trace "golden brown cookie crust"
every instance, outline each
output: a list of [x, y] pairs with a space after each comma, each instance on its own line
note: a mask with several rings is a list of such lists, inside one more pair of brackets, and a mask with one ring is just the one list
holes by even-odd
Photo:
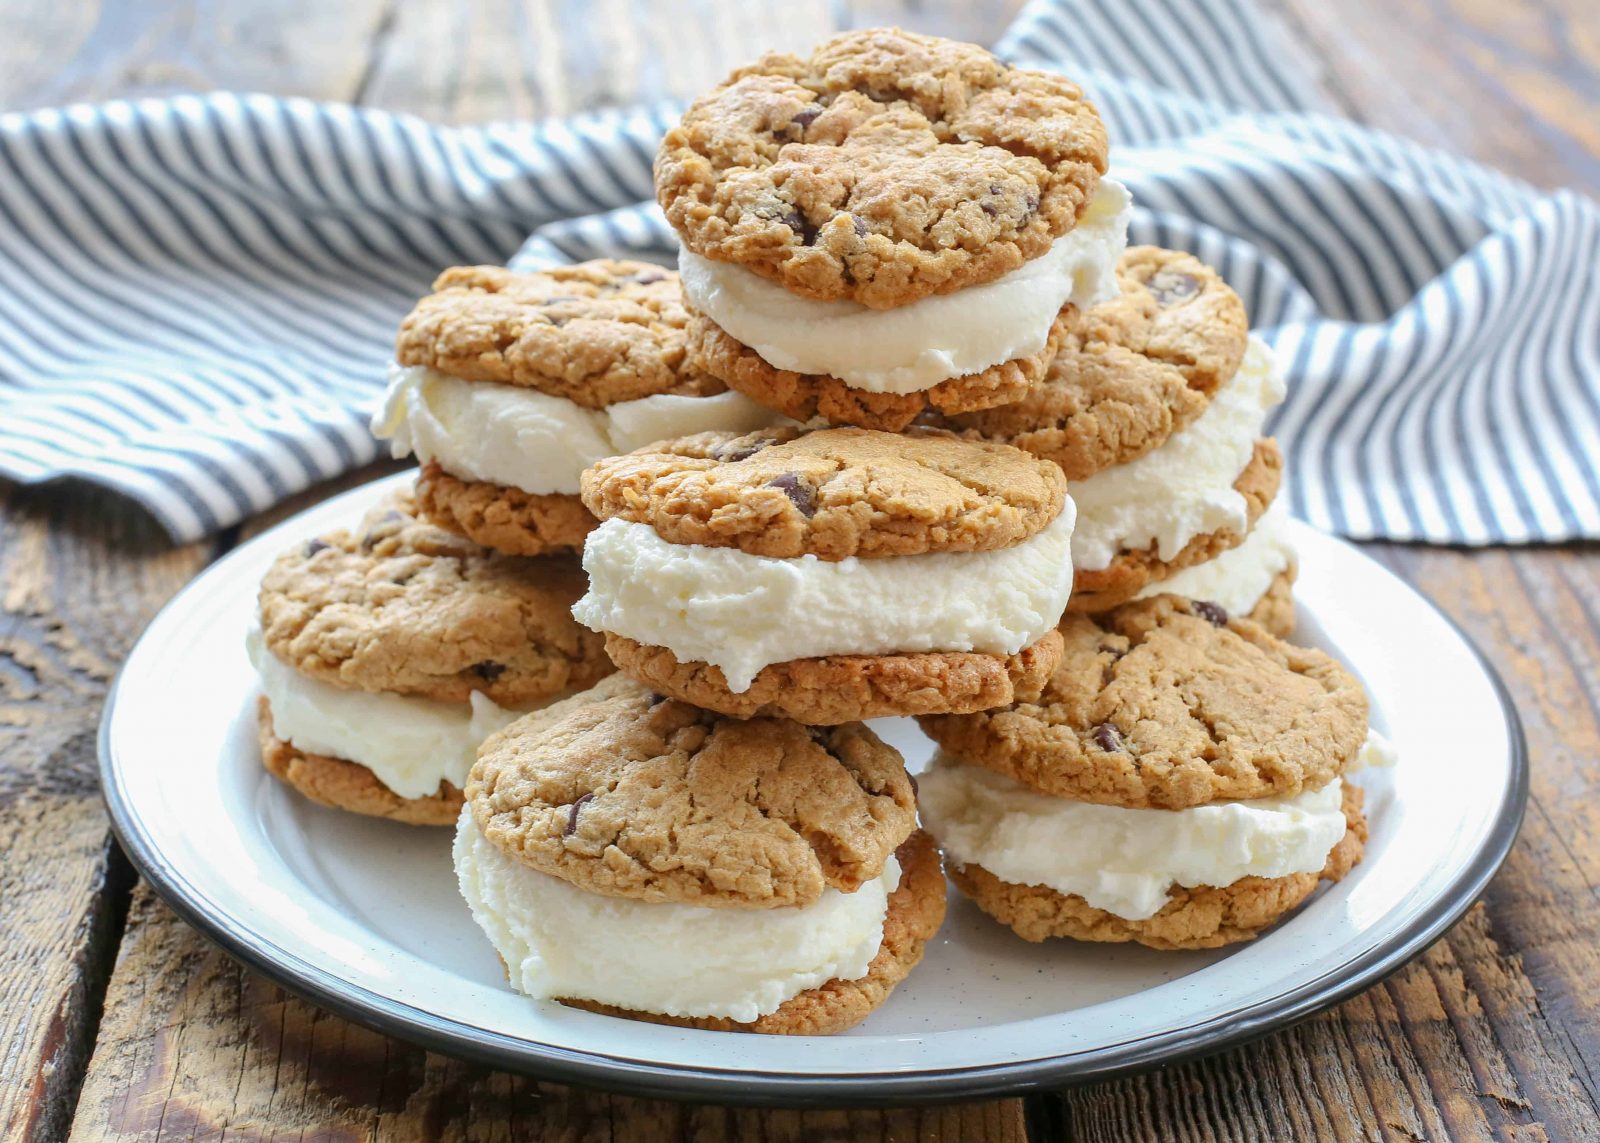
[[942, 924], [946, 909], [946, 891], [938, 851], [930, 838], [919, 830], [895, 852], [902, 869], [899, 886], [890, 894], [880, 950], [863, 977], [853, 980], [835, 979], [794, 996], [772, 1013], [747, 1023], [714, 1017], [678, 1017], [634, 1011], [584, 1000], [564, 999], [560, 1003], [596, 1012], [656, 1023], [718, 1031], [797, 1035], [828, 1035], [855, 1027], [874, 1011], [921, 960], [927, 943]]
[[1368, 699], [1360, 683], [1328, 654], [1284, 642], [1248, 619], [1229, 618], [1216, 606], [1162, 594], [1095, 616], [1067, 616], [1062, 623], [1064, 657], [1037, 699], [975, 714], [921, 718], [920, 725], [936, 742], [965, 761], [1001, 773], [1045, 794], [1087, 802], [1139, 808], [1181, 809], [1220, 800], [1291, 796], [1334, 780], [1355, 760], [1368, 732]]
[[428, 462], [419, 472], [415, 492], [419, 512], [430, 522], [486, 547], [512, 556], [570, 555], [581, 549], [585, 537], [598, 523], [576, 494], [532, 494], [513, 487], [488, 482], [463, 480], [444, 471], [436, 462]]
[[694, 366], [763, 405], [804, 423], [817, 416], [834, 423], [897, 433], [926, 413], [955, 413], [985, 408], [1024, 398], [1030, 387], [1041, 380], [1058, 347], [1073, 308], [1069, 304], [1053, 324], [1047, 343], [1037, 354], [1008, 361], [984, 371], [947, 380], [927, 390], [909, 394], [875, 393], [851, 387], [848, 383], [832, 376], [803, 374], [774, 367], [699, 312], [691, 312], [689, 331], [689, 357]]
[[689, 249], [714, 260], [737, 263], [800, 296], [886, 308], [993, 280], [1042, 254], [1082, 216], [1107, 165], [1106, 129], [1078, 87], [1060, 76], [1008, 66], [980, 47], [892, 29], [847, 32], [820, 45], [809, 59], [771, 53], [695, 102], [663, 140], [655, 164], [657, 200]]
[[265, 575], [258, 597], [265, 646], [285, 664], [311, 678], [347, 689], [466, 702], [475, 690], [506, 707], [528, 707], [552, 695], [590, 685], [611, 672], [601, 637], [578, 624], [569, 610], [586, 589], [586, 579], [575, 559], [552, 557], [535, 560], [493, 552], [417, 518], [412, 492], [406, 489], [372, 509], [355, 529], [339, 530], [299, 544], [280, 556]]
[[1293, 634], [1297, 625], [1296, 610], [1293, 594], [1293, 587], [1297, 574], [1297, 565], [1292, 563], [1282, 572], [1277, 575], [1247, 617], [1280, 639], [1289, 639]]
[[739, 718], [783, 716], [817, 727], [871, 718], [978, 711], [1006, 705], [1037, 694], [1055, 668], [1062, 650], [1058, 632], [1052, 632], [1010, 657], [973, 652], [932, 652], [810, 658], [769, 665], [759, 672], [746, 692], [732, 692], [721, 669], [705, 662], [680, 662], [669, 649], [645, 645], [608, 632], [605, 647], [620, 670], [661, 693]]
[[1361, 809], [1362, 791], [1345, 782], [1343, 806], [1347, 828], [1321, 872], [1272, 878], [1248, 877], [1225, 887], [1172, 888], [1167, 906], [1149, 919], [1128, 920], [1092, 906], [1079, 895], [1062, 894], [1046, 886], [1025, 886], [1003, 881], [979, 865], [951, 867], [950, 878], [977, 906], [1027, 940], [1037, 942], [1056, 937], [1099, 942], [1135, 942], [1161, 950], [1204, 949], [1250, 940], [1304, 902], [1323, 880], [1337, 883], [1361, 860], [1368, 831]]
[[720, 383], [684, 367], [686, 314], [676, 273], [642, 262], [598, 260], [535, 272], [517, 272], [494, 266], [458, 267], [445, 271], [401, 324], [396, 343], [397, 362], [406, 366], [427, 366], [464, 380], [524, 386], [592, 408], [660, 394], [711, 395], [724, 390]]
[[404, 798], [383, 784], [369, 768], [347, 760], [303, 752], [274, 734], [268, 700], [263, 696], [258, 699], [258, 734], [264, 769], [309, 799], [327, 807], [412, 825], [445, 826], [455, 823], [463, 804], [463, 793], [447, 781], [442, 781], [436, 794], [418, 798]]
[[1128, 249], [1118, 265], [1119, 296], [1080, 313], [1072, 312], [1044, 379], [1012, 403], [950, 417], [947, 426], [985, 439], [1012, 444], [1061, 465], [1070, 482], [1139, 458], [1193, 422], [1209, 405], [1212, 394], [1237, 373], [1248, 343], [1248, 322], [1243, 303], [1212, 269], [1189, 254], [1144, 245]]
[[654, 693], [619, 675], [586, 692], [516, 722], [483, 743], [465, 791], [478, 826], [492, 845], [531, 868], [563, 879], [585, 891], [640, 900], [717, 907], [765, 908], [810, 905], [828, 886], [849, 892], [880, 875], [886, 860], [915, 827], [915, 794], [899, 753], [858, 723], [823, 730], [783, 719], [734, 720]]
[[1012, 547], [1043, 529], [1061, 513], [1067, 486], [1058, 467], [1006, 446], [964, 441], [942, 431], [913, 429], [902, 435], [852, 428], [779, 428], [744, 434], [708, 432], [664, 442], [595, 464], [582, 475], [583, 503], [600, 519], [619, 518], [651, 526], [666, 542], [737, 548], [750, 554], [788, 559], [810, 554], [825, 560], [913, 555], [937, 551], [981, 551]]
[[1264, 438], [1256, 442], [1252, 457], [1232, 487], [1245, 499], [1248, 523], [1244, 532], [1225, 529], [1196, 536], [1170, 560], [1160, 560], [1157, 547], [1120, 552], [1107, 567], [1094, 570], [1076, 569], [1068, 613], [1099, 613], [1131, 600], [1149, 584], [1161, 582], [1175, 572], [1208, 561], [1240, 545], [1276, 496], [1281, 483], [1283, 459], [1275, 440]]

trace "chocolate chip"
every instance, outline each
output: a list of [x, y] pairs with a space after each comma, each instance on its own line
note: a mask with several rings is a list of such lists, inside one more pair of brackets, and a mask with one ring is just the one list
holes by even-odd
[[563, 832], [563, 837], [570, 837], [576, 832], [579, 816], [582, 808], [594, 799], [595, 795], [591, 792], [581, 796], [570, 806], [567, 823]]
[[484, 681], [490, 683], [495, 682], [507, 669], [505, 664], [489, 660], [485, 660], [472, 665], [469, 670]]
[[1092, 735], [1094, 742], [1101, 750], [1109, 753], [1119, 751], [1124, 747], [1120, 732], [1117, 727], [1108, 722], [1103, 722], [1093, 728]]
[[998, 184], [990, 184], [988, 190], [991, 195], [1000, 195], [1002, 192], [1002, 187]]
[[330, 545], [320, 539], [312, 539], [306, 544], [305, 551], [305, 556], [309, 558], [316, 555], [319, 552], [327, 549]]
[[1040, 205], [1040, 201], [1037, 195], [1030, 194], [1026, 196], [1024, 200], [1027, 212], [1032, 214], [1038, 211]]
[[1218, 604], [1207, 601], [1191, 601], [1191, 611], [1217, 627], [1225, 627], [1229, 619], [1228, 612]]
[[980, 203], [980, 209], [987, 215], [992, 216], [997, 216], [999, 212], [998, 208], [995, 204], [988, 202]]
[[779, 219], [782, 223], [801, 236], [803, 244], [808, 246], [813, 243], [817, 235], [817, 229], [811, 225], [798, 210], [792, 209]]
[[822, 115], [822, 108], [815, 106], [811, 106], [803, 109], [792, 117], [790, 124], [803, 130]]
[[809, 519], [816, 514], [815, 494], [814, 489], [808, 481], [796, 473], [786, 472], [768, 482], [766, 486], [781, 489], [802, 515]]
[[866, 221], [859, 216], [851, 215], [852, 223], [855, 234], [859, 237], [866, 237], [869, 232], [869, 227]]
[[1169, 308], [1187, 301], [1200, 293], [1201, 283], [1197, 278], [1187, 273], [1164, 270], [1156, 274], [1146, 283], [1146, 287], [1162, 308]]
[[711, 451], [711, 457], [716, 460], [732, 462], [746, 459], [756, 454], [772, 442], [766, 439], [749, 440], [741, 438], [718, 446]]

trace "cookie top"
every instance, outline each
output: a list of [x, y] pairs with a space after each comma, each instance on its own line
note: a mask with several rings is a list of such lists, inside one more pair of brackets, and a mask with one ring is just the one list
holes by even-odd
[[1186, 253], [1145, 245], [1127, 250], [1116, 271], [1121, 291], [1116, 298], [1075, 315], [1044, 380], [1015, 403], [946, 418], [941, 424], [987, 439], [1013, 444], [1061, 465], [1069, 480], [1080, 480], [1148, 453], [1196, 419], [1208, 407], [1212, 394], [1238, 371], [1248, 343], [1248, 319], [1241, 300], [1213, 269]]
[[409, 488], [373, 508], [354, 529], [335, 531], [296, 545], [277, 559], [264, 577], [259, 594], [260, 619], [267, 648], [286, 664], [308, 676], [348, 689], [465, 702], [475, 690], [506, 707], [525, 706], [559, 693], [592, 684], [612, 671], [601, 636], [580, 626], [569, 610], [586, 589], [586, 579], [574, 558], [519, 558], [495, 553], [417, 518]]
[[1083, 214], [1107, 165], [1106, 129], [1078, 86], [1057, 75], [1011, 67], [978, 46], [886, 28], [847, 32], [821, 44], [809, 58], [771, 53], [695, 102], [663, 140], [655, 165], [656, 197], [687, 247], [705, 257], [739, 264], [801, 296], [823, 300], [850, 299], [879, 309], [993, 280], [1040, 255]]
[[1067, 653], [1038, 700], [971, 715], [923, 717], [918, 722], [933, 739], [969, 763], [998, 771], [1044, 793], [1098, 804], [1176, 809], [1222, 800], [1290, 796], [1333, 780], [1357, 756], [1368, 730], [1368, 702], [1360, 683], [1326, 653], [1283, 642], [1250, 620], [1231, 618], [1215, 605], [1163, 594], [1095, 616], [1069, 615], [1061, 625]]
[[742, 435], [713, 431], [665, 442], [596, 463], [582, 475], [582, 499], [602, 519], [616, 517], [649, 525], [667, 542], [738, 548], [750, 554], [786, 558], [810, 554], [826, 560], [998, 549], [1019, 543], [1048, 525], [1062, 510], [1067, 484], [1056, 466], [1009, 446], [962, 440], [947, 432], [918, 428], [896, 435], [864, 429], [779, 427]]
[[525, 386], [593, 409], [659, 394], [710, 395], [723, 391], [723, 384], [686, 367], [686, 315], [676, 273], [645, 262], [598, 260], [536, 272], [516, 272], [490, 265], [447, 269], [401, 324], [396, 343], [396, 361], [405, 366], [428, 366], [460, 379]]
[[589, 891], [639, 900], [741, 908], [801, 906], [814, 902], [828, 886], [850, 892], [881, 874], [885, 861], [915, 828], [915, 794], [899, 754], [859, 723], [816, 729], [782, 718], [733, 719], [654, 694], [646, 687], [618, 674], [588, 691], [519, 720], [484, 742], [465, 791], [476, 822], [490, 842], [510, 856]]

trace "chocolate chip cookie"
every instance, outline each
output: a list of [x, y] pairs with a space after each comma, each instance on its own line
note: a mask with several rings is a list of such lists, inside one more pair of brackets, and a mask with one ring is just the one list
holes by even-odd
[[526, 707], [565, 691], [589, 686], [612, 671], [600, 637], [576, 623], [569, 610], [585, 589], [582, 571], [572, 559], [514, 557], [492, 552], [418, 518], [410, 493], [400, 493], [366, 515], [358, 527], [331, 532], [296, 545], [277, 559], [264, 577], [258, 598], [265, 646], [281, 661], [306, 676], [342, 688], [463, 703], [476, 691], [505, 707]]
[[1354, 762], [1367, 736], [1369, 702], [1359, 682], [1326, 653], [1285, 643], [1248, 619], [1230, 617], [1214, 604], [1164, 595], [1130, 603], [1098, 616], [1069, 615], [1060, 626], [1066, 648], [1060, 665], [1037, 698], [977, 714], [923, 717], [918, 724], [939, 744], [972, 765], [993, 769], [1047, 795], [1105, 805], [1176, 810], [1220, 800], [1291, 796], [1327, 784]]
[[1060, 465], [1070, 481], [1083, 480], [1102, 470], [1140, 458], [1192, 423], [1208, 406], [1212, 394], [1238, 371], [1248, 340], [1247, 316], [1242, 302], [1213, 269], [1186, 253], [1146, 245], [1128, 249], [1117, 266], [1120, 294], [1113, 300], [1068, 315], [1058, 348], [1042, 381], [1009, 404], [948, 417], [936, 423], [985, 439], [1014, 445]]
[[777, 428], [739, 436], [705, 432], [597, 463], [583, 475], [583, 501], [594, 515], [646, 524], [671, 543], [736, 547], [749, 554], [785, 558], [813, 555], [822, 560], [895, 557], [942, 551], [971, 552], [1010, 547], [1037, 533], [1062, 512], [1067, 484], [1056, 466], [1006, 446], [960, 440], [948, 433], [921, 429], [902, 435], [843, 428], [818, 429]]
[[820, 45], [810, 57], [770, 54], [696, 101], [663, 140], [655, 165], [657, 200], [689, 249], [713, 260], [737, 263], [803, 297], [887, 308], [996, 279], [1043, 253], [1082, 216], [1107, 165], [1105, 127], [1076, 84], [1056, 75], [1009, 66], [977, 46], [891, 29], [846, 32]]

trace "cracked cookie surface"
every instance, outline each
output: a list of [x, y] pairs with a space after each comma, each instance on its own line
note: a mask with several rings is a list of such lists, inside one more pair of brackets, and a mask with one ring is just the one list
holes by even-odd
[[946, 432], [916, 429], [900, 435], [850, 428], [806, 429], [778, 428], [747, 434], [701, 433], [598, 462], [583, 474], [583, 502], [601, 519], [616, 517], [650, 526], [667, 542], [737, 548], [750, 554], [789, 559], [810, 554], [825, 560], [908, 555], [937, 551], [981, 551], [1010, 547], [1040, 531], [1062, 512], [1067, 486], [1058, 467], [1010, 446], [964, 441]]
[[655, 166], [656, 198], [687, 247], [707, 258], [739, 264], [803, 297], [887, 308], [996, 279], [1045, 251], [1082, 216], [1106, 167], [1108, 143], [1104, 126], [1078, 86], [1057, 75], [1009, 66], [978, 46], [887, 28], [847, 32], [825, 42], [808, 58], [771, 53], [695, 102], [661, 143]]
[[1369, 830], [1361, 812], [1362, 790], [1345, 782], [1342, 803], [1347, 829], [1320, 872], [1289, 875], [1277, 878], [1247, 877], [1224, 887], [1172, 887], [1167, 904], [1153, 917], [1132, 921], [1094, 907], [1079, 895], [1062, 893], [1043, 885], [1020, 885], [1002, 880], [979, 865], [954, 866], [950, 878], [977, 906], [1027, 940], [1036, 942], [1057, 937], [1096, 942], [1135, 942], [1161, 950], [1204, 949], [1250, 940], [1304, 902], [1322, 881], [1339, 882], [1361, 859]]
[[517, 272], [490, 265], [447, 269], [401, 323], [396, 343], [396, 359], [402, 366], [427, 366], [460, 379], [529, 387], [590, 409], [661, 394], [704, 396], [724, 391], [722, 383], [686, 368], [686, 314], [676, 273], [646, 262], [598, 260], [533, 272]]
[[829, 887], [850, 893], [881, 874], [885, 861], [915, 828], [915, 794], [899, 754], [858, 723], [818, 729], [780, 718], [733, 719], [658, 695], [619, 674], [592, 689], [515, 722], [485, 742], [467, 783], [467, 800], [483, 835], [505, 854], [587, 891], [645, 901], [669, 901], [716, 907], [768, 908], [811, 904]]
[[1216, 605], [1163, 594], [1095, 616], [1068, 615], [1060, 625], [1066, 652], [1037, 699], [975, 714], [925, 717], [918, 721], [929, 737], [968, 763], [1000, 772], [1042, 793], [1086, 802], [1142, 808], [1180, 809], [1220, 800], [1291, 796], [1323, 785], [1341, 774], [1357, 756], [1368, 731], [1368, 700], [1360, 683], [1334, 659], [1318, 650], [1288, 644], [1248, 619], [1231, 618]]
[[1194, 421], [1208, 407], [1212, 394], [1238, 371], [1248, 340], [1247, 316], [1242, 302], [1213, 269], [1186, 253], [1146, 245], [1128, 249], [1118, 264], [1119, 296], [1071, 316], [1044, 380], [1012, 403], [949, 417], [945, 426], [986, 439], [1015, 445], [1061, 465], [1069, 480], [1080, 480], [1147, 454]]
[[507, 707], [526, 706], [560, 692], [588, 686], [614, 670], [604, 653], [602, 637], [579, 625], [569, 611], [587, 587], [576, 560], [560, 558], [527, 559], [493, 552], [418, 518], [411, 491], [396, 493], [366, 514], [359, 525], [299, 543], [276, 560], [263, 579], [259, 595], [260, 620], [266, 647], [285, 664], [312, 678], [348, 689], [465, 702], [474, 690]]

